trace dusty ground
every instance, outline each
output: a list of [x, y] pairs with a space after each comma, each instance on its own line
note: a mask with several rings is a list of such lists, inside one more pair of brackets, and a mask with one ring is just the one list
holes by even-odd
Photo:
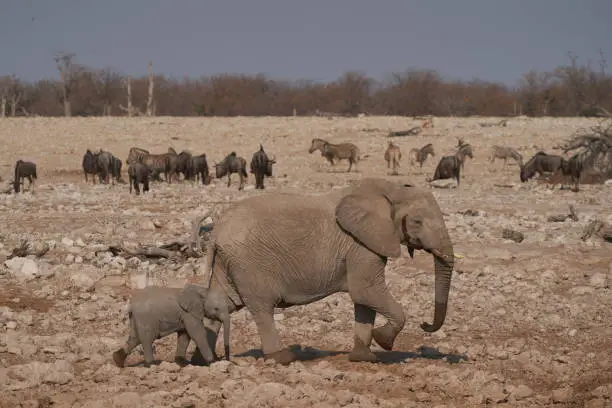
[[[0, 266], [0, 406], [55, 407], [169, 406], [176, 407], [413, 407], [472, 407], [499, 404], [524, 407], [542, 406], [611, 407], [612, 379], [612, 246], [595, 237], [583, 243], [579, 235], [593, 216], [612, 223], [612, 185], [588, 185], [578, 194], [532, 182], [520, 184], [517, 165], [489, 164], [487, 158], [492, 144], [517, 146], [527, 159], [539, 149], [548, 150], [575, 129], [594, 123], [587, 119], [511, 119], [506, 128], [481, 128], [477, 123], [488, 119], [435, 119], [435, 127], [416, 137], [394, 138], [404, 154], [400, 176], [390, 177], [383, 158], [387, 131], [412, 127], [415, 123], [409, 118], [366, 117], [357, 119], [283, 118], [182, 119], [165, 117], [149, 119], [9, 119], [0, 121], [0, 176], [8, 183], [16, 159], [36, 161], [39, 179], [34, 194], [0, 195], [0, 262], [25, 238], [36, 244], [51, 242], [51, 250], [38, 260], [14, 259]], [[259, 336], [246, 310], [233, 316], [233, 362], [217, 362], [209, 368], [192, 366], [180, 369], [172, 361], [175, 336], [157, 341], [157, 358], [165, 362], [148, 370], [138, 366], [143, 356], [136, 350], [129, 359], [131, 367], [120, 369], [111, 364], [111, 353], [126, 339], [126, 298], [133, 281], [146, 272], [152, 283], [180, 286], [200, 267], [201, 259], [180, 263], [127, 260], [99, 250], [126, 241], [154, 244], [188, 239], [192, 216], [214, 207], [255, 194], [252, 175], [246, 191], [237, 192], [237, 178], [228, 190], [225, 180], [214, 180], [211, 186], [155, 183], [149, 195], [129, 196], [127, 185], [85, 185], [80, 169], [84, 149], [105, 148], [124, 160], [132, 145], [163, 153], [170, 146], [208, 155], [210, 166], [232, 150], [249, 159], [260, 143], [277, 159], [274, 178], [266, 180], [267, 191], [294, 189], [318, 193], [366, 176], [378, 176], [425, 186], [440, 156], [451, 152], [460, 136], [475, 147], [475, 159], [467, 162], [459, 189], [432, 189], [443, 210], [457, 253], [466, 256], [456, 264], [447, 319], [441, 331], [427, 335], [417, 324], [432, 320], [434, 299], [432, 261], [425, 253], [390, 261], [387, 274], [389, 286], [404, 305], [408, 320], [393, 352], [380, 352], [381, 364], [349, 363], [346, 356], [352, 344], [352, 307], [347, 295], [338, 294], [307, 306], [278, 310], [277, 323], [286, 344], [301, 344], [303, 360], [284, 368], [259, 359]], [[332, 170], [318, 153], [307, 152], [312, 137], [355, 142], [369, 157], [358, 164], [359, 172], [347, 174], [345, 161]], [[408, 150], [432, 142], [438, 155], [421, 169], [409, 165]], [[579, 221], [546, 222], [549, 215], [566, 213], [568, 204], [575, 204]], [[503, 239], [501, 230], [507, 226], [525, 234], [521, 244]]]

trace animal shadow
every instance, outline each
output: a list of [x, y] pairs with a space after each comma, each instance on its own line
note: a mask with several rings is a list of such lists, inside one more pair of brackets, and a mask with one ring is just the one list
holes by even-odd
[[[432, 347], [420, 346], [416, 352], [396, 351], [373, 351], [377, 357], [380, 364], [398, 364], [410, 359], [414, 359], [423, 358], [433, 360], [440, 360], [444, 359], [451, 364], [455, 364], [464, 361], [468, 361], [468, 356], [464, 354], [462, 355], [441, 353], [438, 349]], [[348, 355], [349, 351], [335, 351], [323, 350], [307, 346], [303, 347], [297, 344], [295, 344], [288, 347], [296, 356], [298, 361], [307, 361], [314, 360], [341, 355]], [[243, 353], [234, 355], [237, 357], [247, 357], [264, 358], [261, 349], [252, 349]]]

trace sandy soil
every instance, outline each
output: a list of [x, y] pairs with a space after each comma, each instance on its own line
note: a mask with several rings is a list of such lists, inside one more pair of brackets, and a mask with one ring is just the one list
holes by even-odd
[[[478, 123], [496, 118], [435, 118], [435, 126], [414, 137], [393, 138], [404, 154], [399, 176], [390, 176], [383, 158], [388, 132], [418, 125], [411, 118], [373, 117], [328, 120], [320, 118], [137, 118], [9, 119], [0, 121], [0, 175], [6, 184], [12, 177], [14, 162], [20, 158], [38, 163], [38, 180], [34, 193], [0, 195], [0, 258], [2, 262], [24, 238], [38, 244], [49, 242], [52, 249], [41, 258], [12, 260], [0, 265], [0, 407], [110, 407], [114, 406], [229, 407], [471, 407], [498, 404], [521, 407], [545, 406], [594, 407], [612, 406], [612, 246], [596, 237], [583, 241], [579, 238], [588, 222], [595, 217], [612, 224], [612, 185], [584, 185], [580, 193], [550, 188], [535, 181], [521, 184], [515, 163], [487, 162], [492, 144], [515, 146], [527, 160], [538, 150], [553, 152], [552, 147], [577, 129], [595, 123], [588, 119], [510, 119], [506, 128], [481, 128]], [[456, 263], [447, 321], [438, 333], [425, 333], [417, 325], [433, 318], [434, 282], [431, 258], [422, 253], [389, 261], [387, 276], [389, 287], [405, 307], [407, 323], [392, 353], [379, 350], [380, 364], [350, 363], [346, 357], [352, 345], [353, 308], [347, 294], [337, 294], [310, 305], [278, 310], [276, 320], [286, 345], [300, 345], [302, 360], [285, 367], [261, 360], [257, 330], [247, 310], [236, 313], [232, 321], [233, 362], [218, 362], [209, 367], [178, 367], [172, 361], [176, 337], [171, 336], [156, 342], [156, 357], [164, 362], [149, 369], [138, 366], [143, 356], [134, 350], [125, 369], [112, 366], [111, 353], [125, 340], [127, 325], [125, 311], [130, 286], [134, 278], [146, 272], [154, 284], [181, 286], [194, 272], [199, 273], [202, 259], [154, 262], [114, 257], [103, 249], [127, 241], [153, 245], [188, 239], [191, 218], [209, 209], [224, 209], [224, 203], [275, 190], [322, 192], [360, 178], [374, 176], [426, 186], [440, 156], [453, 152], [458, 136], [474, 146], [475, 158], [467, 161], [459, 189], [431, 189], [442, 209], [457, 252], [465, 257]], [[129, 195], [127, 185], [85, 185], [80, 166], [85, 149], [105, 148], [125, 161], [129, 148], [136, 146], [160, 153], [172, 148], [207, 154], [210, 166], [232, 150], [249, 160], [261, 143], [277, 160], [273, 178], [266, 180], [267, 192], [254, 191], [252, 174], [244, 191], [237, 191], [237, 177], [229, 189], [224, 178], [206, 186], [185, 183], [154, 183], [148, 196]], [[356, 143], [367, 157], [359, 163], [357, 172], [346, 173], [347, 162], [331, 168], [318, 153], [307, 153], [313, 137]], [[421, 168], [409, 165], [408, 150], [433, 142], [437, 155]], [[579, 221], [547, 222], [547, 216], [566, 213], [569, 203], [576, 207]], [[501, 238], [504, 227], [522, 232], [526, 239], [518, 243]]]

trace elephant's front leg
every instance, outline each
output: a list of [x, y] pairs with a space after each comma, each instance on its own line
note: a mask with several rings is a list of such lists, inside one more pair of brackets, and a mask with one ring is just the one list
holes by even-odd
[[185, 357], [188, 346], [191, 339], [189, 335], [186, 331], [178, 331], [177, 334], [177, 344], [175, 354], [175, 363], [180, 366], [184, 366], [188, 364], [188, 363]]
[[[350, 357], [352, 361], [371, 361], [371, 355], [363, 351], [370, 346], [372, 337], [384, 350], [391, 350], [395, 339], [404, 326], [405, 322], [405, 316], [402, 306], [392, 297], [386, 285], [384, 276], [385, 262], [381, 257], [364, 248], [358, 248], [358, 254], [347, 259], [347, 269], [349, 293], [355, 305], [355, 342], [353, 351]], [[372, 326], [376, 312], [382, 314], [388, 321], [385, 325], [368, 333]]]
[[187, 313], [183, 315], [183, 322], [190, 338], [194, 340], [206, 364], [209, 364], [215, 360], [211, 347], [207, 340], [207, 332], [201, 320]]

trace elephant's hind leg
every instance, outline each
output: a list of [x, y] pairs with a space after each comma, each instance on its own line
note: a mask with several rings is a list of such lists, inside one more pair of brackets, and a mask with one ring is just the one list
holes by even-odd
[[278, 363], [286, 366], [298, 358], [288, 349], [283, 349], [279, 334], [275, 326], [273, 314], [274, 306], [272, 305], [268, 307], [249, 309], [256, 324], [261, 339], [262, 349], [264, 355], [264, 359], [273, 359]]

